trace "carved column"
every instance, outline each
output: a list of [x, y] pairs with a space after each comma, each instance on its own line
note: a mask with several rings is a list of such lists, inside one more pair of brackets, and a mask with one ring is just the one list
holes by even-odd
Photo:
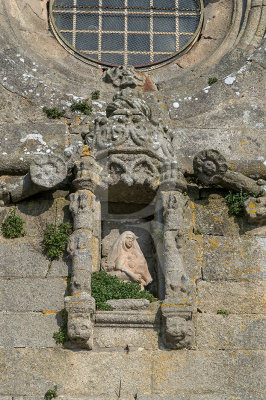
[[191, 285], [185, 270], [183, 255], [185, 238], [188, 228], [185, 221], [184, 212], [187, 206], [188, 197], [176, 190], [178, 188], [183, 188], [184, 183], [183, 179], [178, 181], [171, 187], [170, 182], [162, 185], [158, 194], [156, 208], [157, 221], [155, 230], [161, 232], [160, 239], [154, 235], [157, 246], [157, 252], [161, 254], [160, 265], [165, 278], [165, 299], [161, 307], [162, 313], [162, 332], [164, 345], [169, 348], [175, 349], [190, 348], [193, 342], [194, 332], [192, 321], [192, 306]]
[[68, 335], [71, 341], [81, 347], [92, 349], [94, 316], [95, 314], [95, 301], [91, 296], [91, 273], [99, 269], [100, 257], [100, 225], [101, 221], [100, 212], [100, 203], [96, 198], [94, 192], [98, 179], [97, 170], [97, 166], [93, 159], [86, 159], [76, 166], [76, 178], [73, 183], [77, 191], [70, 195], [70, 207], [73, 217], [73, 221], [74, 233], [69, 237], [68, 247], [68, 251], [72, 259], [71, 291], [72, 296], [66, 298], [65, 302], [65, 306], [68, 313]]

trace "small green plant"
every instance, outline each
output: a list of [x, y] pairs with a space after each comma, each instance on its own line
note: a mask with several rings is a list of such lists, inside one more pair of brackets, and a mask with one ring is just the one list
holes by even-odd
[[56, 108], [51, 108], [43, 107], [43, 112], [45, 112], [48, 118], [53, 119], [58, 119], [64, 116], [65, 112], [65, 110], [60, 111], [55, 107]]
[[91, 96], [92, 100], [98, 100], [100, 96], [100, 91], [98, 90], [96, 90], [92, 92]]
[[218, 78], [216, 77], [210, 77], [208, 80], [208, 84], [211, 86], [212, 85], [218, 81]]
[[47, 224], [42, 244], [43, 244], [43, 250], [46, 255], [52, 260], [57, 259], [62, 255], [65, 250], [68, 237], [72, 232], [72, 228], [69, 222], [63, 223], [57, 227], [56, 224]]
[[92, 295], [95, 299], [96, 303], [96, 308], [99, 310], [111, 310], [112, 308], [107, 304], [107, 300], [116, 299], [139, 299], [143, 298], [147, 299], [151, 302], [155, 300], [154, 296], [146, 290], [141, 290], [141, 287], [140, 283], [134, 282], [121, 282], [117, 276], [111, 275], [104, 271], [92, 273], [92, 279], [91, 283]]
[[225, 309], [219, 309], [218, 311], [217, 309], [217, 314], [219, 314], [224, 316], [228, 316], [229, 314], [229, 312]]
[[245, 193], [244, 194], [242, 190], [241, 191], [237, 193], [230, 191], [229, 192], [227, 196], [226, 195], [225, 200], [229, 208], [229, 212], [228, 210], [229, 215], [233, 215], [238, 216], [242, 214], [243, 212], [244, 206], [244, 202], [250, 197], [254, 195], [251, 193]]
[[199, 228], [195, 230], [194, 234], [197, 235], [202, 235], [202, 233], [200, 229]]
[[164, 228], [162, 227], [160, 228], [154, 229], [154, 233], [158, 239], [158, 240], [163, 241], [164, 237]]
[[50, 400], [57, 397], [57, 386], [55, 385], [53, 389], [49, 389], [45, 394], [44, 398], [46, 399], [44, 400]]
[[71, 106], [71, 111], [75, 112], [77, 111], [82, 113], [86, 115], [90, 115], [92, 111], [92, 106], [88, 104], [88, 99], [86, 99], [86, 100], [78, 102], [74, 102]]
[[4, 237], [14, 239], [12, 238], [17, 238], [25, 236], [26, 234], [25, 230], [23, 229], [24, 221], [18, 216], [16, 216], [16, 208], [14, 208], [9, 215], [2, 224], [1, 229], [4, 236]]
[[60, 327], [58, 331], [59, 332], [54, 332], [53, 337], [54, 340], [55, 338], [56, 344], [63, 344], [69, 340], [69, 338], [67, 332], [67, 313], [65, 309], [64, 309], [58, 313], [58, 316], [60, 316], [62, 320]]

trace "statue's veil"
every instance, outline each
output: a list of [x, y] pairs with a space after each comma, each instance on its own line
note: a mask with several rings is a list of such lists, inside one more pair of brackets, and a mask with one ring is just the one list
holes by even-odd
[[125, 245], [125, 240], [127, 236], [132, 236], [134, 240], [133, 243], [133, 248], [138, 254], [138, 256], [141, 256], [145, 261], [145, 258], [136, 239], [137, 239], [137, 237], [133, 232], [129, 231], [124, 231], [118, 238], [115, 242], [111, 249], [107, 258], [107, 264], [110, 269], [111, 266], [111, 268], [115, 266], [115, 262], [119, 256], [123, 253], [128, 251], [128, 250]]

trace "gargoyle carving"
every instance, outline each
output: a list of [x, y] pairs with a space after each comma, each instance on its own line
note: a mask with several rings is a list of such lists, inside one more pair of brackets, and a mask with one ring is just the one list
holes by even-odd
[[105, 82], [110, 83], [112, 83], [114, 87], [117, 87], [122, 89], [128, 87], [132, 88], [136, 88], [138, 86], [142, 86], [144, 83], [144, 78], [141, 74], [136, 72], [136, 70], [132, 67], [128, 67], [122, 66], [120, 67], [116, 67], [107, 69], [104, 74], [104, 78]]
[[79, 295], [65, 298], [65, 307], [68, 314], [68, 334], [69, 338], [73, 344], [86, 349], [92, 349], [93, 341], [93, 326], [95, 310], [95, 300], [89, 294], [85, 293], [80, 293]]
[[185, 349], [183, 348], [189, 349], [192, 347], [194, 336], [194, 329], [192, 321], [187, 321], [186, 319], [179, 316], [172, 316], [165, 319], [164, 331], [163, 337], [164, 343], [168, 348], [175, 349]]
[[230, 170], [227, 163], [225, 158], [216, 150], [211, 149], [202, 151], [195, 156], [193, 163], [194, 171], [198, 178], [203, 184], [210, 185], [219, 185], [227, 189], [230, 189], [238, 191], [242, 190], [246, 192], [250, 192], [256, 195], [260, 193], [262, 189], [260, 185], [254, 180], [240, 173]]

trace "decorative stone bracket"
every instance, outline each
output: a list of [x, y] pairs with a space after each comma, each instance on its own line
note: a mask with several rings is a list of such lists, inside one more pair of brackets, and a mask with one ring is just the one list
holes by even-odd
[[238, 191], [242, 190], [246, 192], [254, 193], [255, 195], [259, 195], [262, 191], [261, 181], [256, 181], [240, 173], [230, 170], [226, 160], [224, 156], [220, 154], [217, 150], [210, 149], [199, 152], [195, 157], [193, 161], [194, 172], [198, 178], [203, 184], [208, 185], [219, 185], [227, 189], [232, 190]]
[[264, 225], [266, 222], [266, 182], [261, 179], [256, 181], [240, 173], [236, 172], [230, 170], [226, 160], [217, 150], [208, 150], [202, 151], [195, 156], [193, 163], [195, 173], [202, 183], [208, 185], [218, 185], [228, 189], [250, 193], [259, 197], [250, 197], [244, 204], [244, 209], [250, 223], [258, 225]]

